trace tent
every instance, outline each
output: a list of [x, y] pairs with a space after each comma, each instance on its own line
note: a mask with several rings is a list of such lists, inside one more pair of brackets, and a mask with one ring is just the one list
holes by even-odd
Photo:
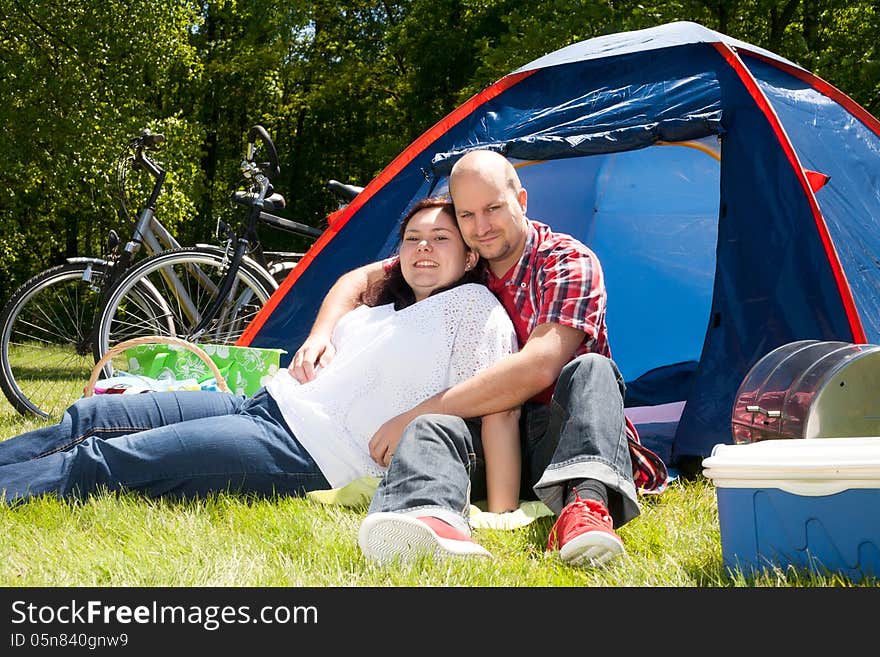
[[645, 441], [672, 466], [698, 463], [716, 443], [731, 443], [731, 410], [739, 386], [753, 364], [777, 346], [800, 339], [880, 343], [880, 122], [835, 87], [780, 56], [689, 22], [676, 22], [649, 29], [608, 35], [573, 44], [517, 69], [469, 99], [410, 144], [335, 219], [241, 337], [240, 345], [286, 348], [292, 354], [306, 336], [325, 292], [343, 272], [393, 253], [399, 218], [416, 199], [442, 190], [452, 163], [470, 148], [492, 148], [506, 155], [515, 165], [529, 194], [528, 216], [574, 235], [594, 249], [604, 267], [609, 298], [607, 316], [612, 353], [628, 384], [626, 407]]

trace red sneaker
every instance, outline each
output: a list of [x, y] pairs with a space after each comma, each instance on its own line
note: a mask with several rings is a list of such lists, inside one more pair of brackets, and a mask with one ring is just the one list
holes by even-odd
[[408, 561], [424, 556], [432, 556], [437, 559], [451, 557], [492, 556], [487, 550], [467, 536], [447, 523], [431, 516], [415, 517], [400, 513], [378, 512], [367, 515], [360, 527], [358, 537], [360, 547], [367, 558], [386, 564], [395, 560]]
[[547, 550], [558, 549], [562, 560], [572, 565], [598, 566], [625, 552], [623, 542], [613, 530], [613, 522], [605, 506], [599, 502], [591, 499], [583, 500], [576, 494], [576, 500], [564, 507], [549, 535]]

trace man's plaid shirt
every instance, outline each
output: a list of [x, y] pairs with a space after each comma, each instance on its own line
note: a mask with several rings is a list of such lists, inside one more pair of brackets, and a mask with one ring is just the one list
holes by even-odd
[[553, 232], [547, 225], [531, 220], [523, 256], [518, 264], [500, 279], [490, 272], [488, 286], [502, 302], [514, 323], [520, 345], [524, 344], [536, 326], [546, 323], [556, 323], [572, 327], [585, 333], [584, 340], [574, 356], [592, 352], [611, 358], [605, 321], [606, 303], [606, 291], [601, 266], [595, 254], [586, 246], [568, 235]]
[[[520, 346], [524, 344], [536, 326], [546, 323], [555, 323], [569, 326], [584, 332], [584, 340], [573, 357], [592, 352], [611, 358], [605, 321], [606, 293], [602, 269], [597, 257], [589, 248], [569, 235], [554, 232], [545, 224], [531, 220], [522, 260], [500, 279], [490, 272], [488, 286], [499, 299], [513, 322]], [[666, 485], [667, 469], [659, 457], [641, 444], [636, 428], [627, 417], [626, 429], [633, 468], [633, 479], [637, 488], [650, 492], [661, 492]], [[549, 403], [553, 390], [552, 386], [534, 398], [538, 402]], [[397, 261], [397, 255], [382, 261], [386, 271]]]
[[[602, 269], [597, 257], [589, 248], [569, 235], [554, 232], [545, 224], [531, 220], [523, 258], [500, 279], [490, 272], [488, 286], [495, 293], [512, 319], [520, 346], [524, 344], [536, 326], [546, 323], [555, 323], [568, 326], [584, 332], [584, 340], [573, 357], [592, 352], [611, 358], [605, 319], [607, 298]], [[627, 418], [626, 428], [633, 468], [633, 476], [637, 488], [655, 492], [666, 486], [667, 470], [661, 459], [641, 444], [635, 427]], [[549, 403], [552, 393], [552, 387], [535, 397], [535, 401]]]

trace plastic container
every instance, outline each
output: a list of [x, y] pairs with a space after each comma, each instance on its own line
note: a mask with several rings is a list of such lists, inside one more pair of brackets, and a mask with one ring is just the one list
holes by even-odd
[[714, 446], [711, 456], [703, 460], [704, 475], [713, 481], [716, 489], [724, 566], [747, 573], [768, 568], [793, 566], [818, 572], [838, 572], [856, 581], [868, 576], [880, 577], [880, 437], [847, 437], [805, 440], [771, 440], [748, 444]]

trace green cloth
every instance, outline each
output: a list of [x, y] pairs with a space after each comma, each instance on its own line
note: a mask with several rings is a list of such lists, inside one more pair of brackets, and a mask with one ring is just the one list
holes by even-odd
[[[217, 367], [232, 393], [250, 395], [264, 386], [279, 368], [280, 357], [286, 350], [226, 345], [198, 344]], [[136, 346], [124, 350], [129, 373], [156, 379], [193, 379], [200, 383], [213, 378], [213, 374], [208, 365], [193, 352], [177, 345], [156, 343]]]
[[375, 490], [380, 482], [380, 478], [372, 477], [363, 477], [353, 481], [341, 488], [311, 491], [306, 493], [306, 497], [321, 503], [355, 507], [368, 505]]
[[481, 510], [478, 505], [470, 505], [470, 523], [473, 528], [481, 528], [511, 530], [526, 526], [540, 517], [552, 516], [553, 512], [544, 504], [539, 501], [521, 501], [518, 510], [504, 513], [493, 513]]

